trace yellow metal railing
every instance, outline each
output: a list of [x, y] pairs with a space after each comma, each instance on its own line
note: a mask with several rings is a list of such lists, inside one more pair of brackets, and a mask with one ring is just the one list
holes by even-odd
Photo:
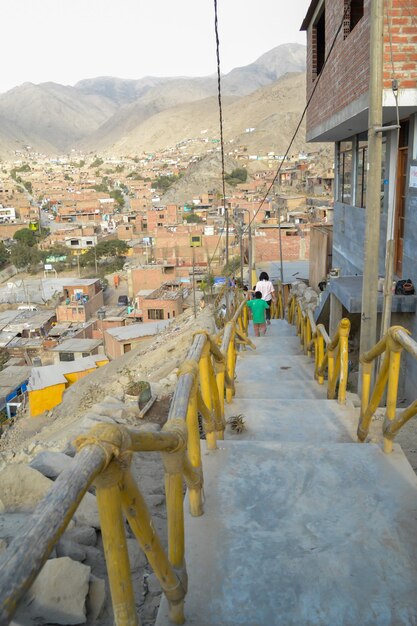
[[335, 398], [337, 389], [337, 399], [340, 404], [345, 404], [348, 378], [348, 341], [350, 329], [350, 322], [346, 317], [340, 321], [334, 337], [330, 338], [323, 324], [316, 325], [311, 309], [304, 310], [299, 299], [295, 295], [291, 295], [288, 304], [288, 321], [296, 326], [297, 333], [300, 339], [305, 355], [312, 356], [314, 351], [315, 367], [315, 377], [319, 384], [323, 384], [327, 372], [327, 396], [330, 400]]
[[[213, 450], [225, 435], [224, 400], [231, 403], [234, 393], [234, 381], [237, 350], [240, 346], [253, 345], [247, 337], [248, 319], [246, 301], [238, 302], [234, 292], [230, 294], [229, 304], [235, 311], [231, 320], [226, 323], [222, 336], [212, 337], [205, 331], [196, 332], [186, 360], [181, 367], [167, 422], [160, 433], [132, 430], [121, 426], [103, 423], [96, 426], [85, 436], [79, 437], [75, 443], [77, 451], [72, 468], [61, 473], [46, 497], [37, 506], [28, 529], [13, 541], [2, 555], [0, 563], [0, 626], [8, 624], [21, 600], [46, 561], [54, 545], [61, 536], [90, 485], [95, 485], [104, 548], [116, 626], [138, 626], [124, 525], [125, 517], [159, 581], [168, 602], [170, 621], [179, 624], [184, 622], [184, 600], [187, 589], [187, 578], [184, 555], [185, 540], [184, 531], [183, 482], [188, 486], [191, 516], [203, 515], [203, 481], [198, 414], [201, 414], [208, 449]], [[164, 466], [167, 510], [168, 548], [166, 553], [157, 534], [145, 501], [130, 471], [132, 453], [138, 451], [160, 451]]]
[[[386, 390], [386, 406], [385, 419], [383, 425], [384, 451], [388, 453], [392, 451], [392, 444], [396, 435], [403, 425], [417, 413], [417, 400], [396, 416], [396, 409], [400, 368], [401, 354], [404, 349], [415, 358], [417, 358], [417, 343], [409, 336], [410, 332], [400, 326], [394, 326], [389, 329], [384, 337], [368, 352], [361, 355], [360, 360], [362, 367], [361, 410], [357, 434], [360, 441], [364, 442], [368, 434], [371, 421], [374, 414], [382, 399], [384, 393]], [[375, 360], [381, 356], [381, 365], [371, 394], [372, 373]]]
[[276, 287], [275, 291], [276, 299], [272, 301], [270, 306], [271, 308], [271, 319], [284, 319], [284, 307], [283, 302], [282, 291], [280, 283]]

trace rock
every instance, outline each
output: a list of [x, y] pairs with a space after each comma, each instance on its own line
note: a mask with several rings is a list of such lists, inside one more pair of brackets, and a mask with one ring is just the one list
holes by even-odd
[[102, 551], [95, 547], [91, 546], [85, 546], [85, 548], [87, 555], [85, 563], [90, 566], [94, 575], [101, 577], [107, 577], [107, 572], [104, 554]]
[[94, 528], [99, 529], [100, 527], [100, 523], [96, 498], [93, 494], [87, 492], [84, 496], [79, 506], [74, 514], [74, 518], [77, 524], [81, 525], [90, 526]]
[[14, 464], [5, 468], [0, 474], [0, 500], [3, 504], [6, 512], [31, 512], [37, 504], [48, 492], [53, 484], [52, 481], [44, 476], [36, 470], [26, 465], [20, 464]]
[[130, 566], [132, 571], [136, 571], [140, 568], [145, 566], [147, 562], [147, 558], [141, 549], [136, 539], [137, 538], [127, 538], [127, 546], [129, 557]]
[[161, 594], [162, 592], [161, 586], [155, 574], [151, 573], [153, 574], [148, 575], [146, 579], [146, 581], [148, 592], [151, 596], [156, 596]]
[[84, 548], [79, 544], [73, 541], [63, 538], [61, 538], [56, 545], [56, 552], [58, 558], [63, 557], [68, 557], [75, 561], [81, 562], [86, 559], [86, 552]]
[[31, 467], [50, 479], [54, 480], [65, 470], [70, 468], [73, 463], [72, 459], [67, 455], [60, 452], [56, 452], [45, 450], [36, 456], [30, 464]]
[[97, 535], [95, 529], [89, 526], [83, 525], [76, 526], [72, 529], [68, 530], [64, 533], [63, 538], [68, 539], [82, 545], [91, 546], [95, 546], [97, 542]]
[[164, 504], [165, 504], [165, 496], [161, 494], [157, 494], [159, 495], [152, 495], [146, 496], [146, 501], [148, 505], [149, 508], [159, 507], [160, 506]]
[[93, 427], [102, 422], [111, 424], [115, 424], [114, 420], [107, 416], [99, 415], [95, 413], [89, 412], [80, 420], [76, 426], [76, 434], [84, 434], [90, 430]]
[[87, 613], [89, 622], [93, 622], [97, 620], [103, 610], [106, 600], [106, 595], [105, 582], [103, 579], [95, 577], [94, 575], [90, 575], [90, 580], [89, 589], [86, 606], [87, 606]]
[[160, 603], [160, 596], [156, 596], [149, 599], [145, 601], [143, 608], [142, 615], [143, 620], [149, 621], [153, 623], [155, 617]]
[[44, 623], [62, 624], [67, 625], [84, 623], [86, 619], [85, 601], [89, 589], [90, 567], [74, 561], [67, 557], [47, 561], [28, 593], [29, 607], [31, 617]]
[[0, 539], [0, 553], [1, 553], [6, 550], [8, 545], [6, 540], [4, 539]]
[[[11, 465], [0, 472], [0, 500], [3, 504], [6, 512], [32, 512], [36, 506], [50, 490], [54, 483], [36, 470], [26, 465]], [[100, 528], [98, 512], [95, 496], [90, 493], [86, 493], [74, 515], [74, 519], [80, 524], [91, 526], [95, 528]]]

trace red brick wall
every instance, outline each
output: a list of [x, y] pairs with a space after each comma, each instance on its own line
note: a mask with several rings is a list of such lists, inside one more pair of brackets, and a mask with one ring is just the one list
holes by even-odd
[[[344, 40], [342, 27], [328, 62], [320, 79], [320, 83], [307, 111], [307, 133], [310, 131], [368, 91], [369, 77], [370, 0], [364, 0], [364, 16]], [[415, 25], [417, 18], [417, 0], [392, 0], [393, 8], [389, 10], [385, 6], [384, 45], [384, 88], [391, 88], [391, 58], [387, 14], [390, 18], [393, 59], [395, 72], [400, 84], [400, 88], [417, 88], [417, 30]], [[325, 5], [326, 15], [325, 20], [326, 56], [331, 45], [344, 13], [344, 0], [326, 0]], [[309, 98], [317, 79], [312, 71], [313, 37], [313, 27], [310, 23], [307, 33], [307, 98]]]
[[[310, 236], [308, 231], [304, 233], [304, 238], [298, 235], [286, 236], [284, 231], [282, 234], [282, 249], [284, 261], [291, 261], [309, 259], [310, 243]], [[279, 260], [279, 247], [278, 234], [277, 230], [270, 230], [263, 236], [255, 236], [255, 262], [268, 261], [275, 261]]]

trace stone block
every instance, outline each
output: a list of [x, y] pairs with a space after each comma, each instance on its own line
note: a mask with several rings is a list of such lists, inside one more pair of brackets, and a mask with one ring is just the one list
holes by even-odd
[[130, 566], [132, 571], [136, 571], [147, 564], [147, 559], [145, 555], [141, 549], [136, 539], [137, 538], [127, 538], [127, 546], [129, 557]]
[[74, 541], [69, 540], [64, 538], [61, 538], [56, 545], [56, 552], [58, 558], [64, 557], [68, 557], [75, 561], [81, 562], [86, 559], [86, 553], [85, 549], [79, 544]]
[[45, 450], [36, 456], [30, 464], [30, 467], [38, 471], [48, 478], [55, 480], [61, 472], [71, 467], [73, 462], [72, 458], [61, 452], [56, 452]]
[[89, 590], [86, 603], [88, 620], [90, 622], [96, 621], [99, 617], [106, 603], [106, 594], [105, 581], [91, 574], [90, 579]]
[[52, 481], [44, 476], [36, 470], [24, 464], [14, 464], [7, 467], [0, 472], [0, 499], [6, 512], [31, 512], [37, 504], [49, 491], [52, 485]]
[[92, 527], [84, 525], [76, 526], [72, 529], [68, 530], [64, 533], [63, 538], [68, 539], [82, 545], [91, 546], [95, 546], [97, 542], [97, 535], [96, 530]]
[[67, 557], [47, 561], [28, 593], [29, 607], [32, 618], [47, 623], [67, 625], [86, 623], [86, 597], [89, 589], [90, 567], [74, 561]]

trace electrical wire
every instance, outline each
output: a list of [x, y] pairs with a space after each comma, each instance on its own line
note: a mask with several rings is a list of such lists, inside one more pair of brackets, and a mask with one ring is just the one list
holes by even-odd
[[350, 4], [347, 3], [342, 19], [334, 37], [319, 74], [318, 75], [315, 84], [302, 113], [299, 121], [282, 160], [275, 174], [273, 179], [252, 218], [243, 232], [247, 232], [263, 205], [275, 183], [297, 135], [306, 114], [308, 108], [316, 91], [324, 70], [332, 53], [338, 36], [344, 25], [346, 16], [350, 8]]
[[214, 23], [216, 47], [217, 77], [218, 99], [220, 137], [221, 163], [223, 207], [224, 212], [223, 223], [221, 227], [221, 234], [219, 235], [215, 249], [212, 255], [208, 261], [208, 265], [210, 268], [222, 238], [224, 229], [226, 225], [226, 256], [228, 259], [228, 211], [226, 207], [225, 176], [224, 140], [223, 131], [223, 114], [222, 105], [221, 82], [220, 46], [220, 41], [218, 29], [218, 23], [217, 0], [214, 0]]

